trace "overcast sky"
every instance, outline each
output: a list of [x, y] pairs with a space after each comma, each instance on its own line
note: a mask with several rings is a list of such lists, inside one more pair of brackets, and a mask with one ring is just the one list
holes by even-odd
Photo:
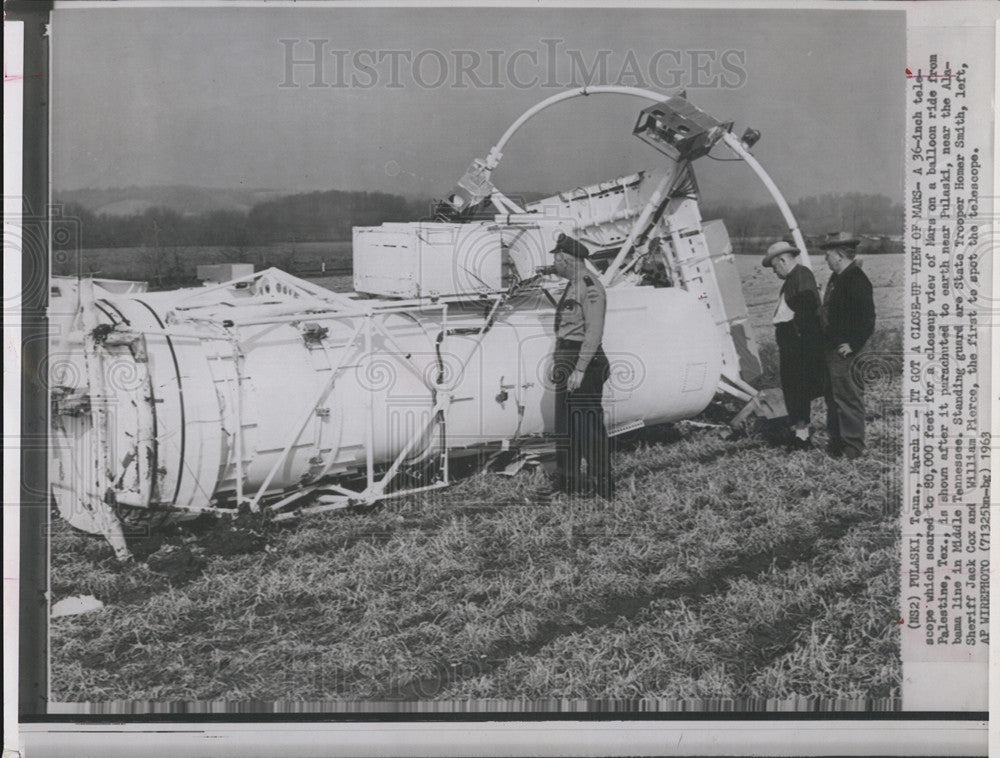
[[[867, 192], [902, 198], [905, 24], [902, 12], [504, 8], [450, 9], [329, 8], [60, 9], [53, 16], [53, 183], [55, 189], [183, 184], [224, 188], [269, 188], [294, 192], [321, 189], [374, 190], [424, 196], [443, 196], [475, 156], [483, 156], [521, 111], [593, 71], [593, 84], [637, 85], [669, 93], [683, 84], [691, 101], [722, 121], [734, 121], [737, 135], [750, 125], [764, 135], [753, 151], [791, 201], [826, 192]], [[555, 191], [622, 175], [657, 162], [659, 154], [630, 135], [643, 100], [616, 95], [576, 99], [547, 110], [514, 137], [494, 178], [500, 189]], [[744, 165], [701, 159], [695, 168], [706, 200], [764, 203], [768, 197]], [[289, 65], [289, 58], [310, 59], [319, 49], [321, 65]], [[712, 154], [732, 158], [721, 145]]]

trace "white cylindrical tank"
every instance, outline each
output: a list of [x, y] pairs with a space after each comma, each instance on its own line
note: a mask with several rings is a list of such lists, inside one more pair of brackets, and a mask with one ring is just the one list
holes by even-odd
[[[89, 503], [95, 498], [142, 507], [174, 506], [194, 512], [231, 500], [238, 492], [249, 500], [265, 486], [267, 495], [286, 493], [302, 485], [366, 470], [369, 454], [376, 464], [390, 463], [415, 436], [407, 457], [412, 460], [439, 450], [442, 443], [450, 450], [554, 431], [554, 389], [550, 376], [554, 337], [554, 297], [538, 287], [510, 297], [488, 322], [489, 301], [482, 299], [436, 303], [394, 303], [342, 295], [356, 307], [318, 309], [309, 302], [297, 308], [293, 287], [284, 292], [224, 290], [217, 306], [207, 311], [182, 308], [190, 292], [122, 294], [102, 293], [94, 301], [89, 332], [98, 336], [88, 355], [80, 319], [56, 352], [62, 368], [54, 389], [53, 491], [62, 514], [76, 526], [97, 532]], [[610, 288], [603, 346], [612, 366], [603, 401], [609, 430], [688, 418], [703, 410], [716, 392], [722, 361], [718, 332], [705, 305], [683, 289], [622, 286]], [[95, 387], [88, 377], [103, 376], [104, 387]], [[435, 402], [444, 410], [435, 424]]]

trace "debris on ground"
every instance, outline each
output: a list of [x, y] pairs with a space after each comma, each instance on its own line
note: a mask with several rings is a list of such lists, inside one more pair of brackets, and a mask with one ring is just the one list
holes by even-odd
[[185, 545], [164, 545], [146, 558], [146, 563], [151, 572], [165, 576], [173, 583], [184, 584], [198, 577], [207, 563], [204, 557]]
[[267, 526], [263, 519], [253, 514], [242, 514], [233, 519], [222, 519], [210, 530], [201, 535], [198, 540], [198, 546], [210, 555], [229, 556], [253, 553], [265, 548], [267, 541]]
[[51, 618], [78, 615], [85, 613], [102, 610], [104, 606], [103, 602], [91, 595], [84, 595], [64, 599], [59, 601], [52, 605], [50, 614]]

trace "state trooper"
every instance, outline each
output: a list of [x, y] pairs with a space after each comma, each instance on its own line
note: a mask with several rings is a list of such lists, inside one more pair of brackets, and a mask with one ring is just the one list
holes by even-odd
[[[553, 377], [556, 393], [555, 428], [557, 443], [557, 473], [553, 489], [570, 495], [595, 494], [610, 501], [614, 495], [610, 461], [610, 448], [602, 404], [603, 386], [610, 376], [610, 366], [601, 344], [603, 336], [606, 310], [606, 293], [601, 280], [585, 266], [590, 252], [582, 243], [561, 233], [553, 250], [555, 274], [569, 281], [557, 305], [555, 317], [556, 347], [553, 359]], [[588, 473], [593, 489], [588, 488], [581, 474], [582, 459], [587, 459]]]

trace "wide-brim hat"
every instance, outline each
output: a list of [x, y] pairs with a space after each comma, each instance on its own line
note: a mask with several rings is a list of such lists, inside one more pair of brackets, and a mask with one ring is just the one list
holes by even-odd
[[549, 253], [554, 254], [558, 252], [562, 252], [578, 259], [584, 260], [589, 257], [589, 250], [583, 243], [562, 233], [560, 233], [555, 246]]
[[855, 250], [862, 240], [846, 232], [833, 232], [828, 234], [826, 238], [820, 242], [819, 247], [822, 250], [836, 249]]
[[772, 267], [775, 258], [785, 253], [790, 253], [794, 256], [799, 256], [800, 250], [786, 241], [782, 240], [774, 243], [769, 247], [762, 261], [762, 267]]

